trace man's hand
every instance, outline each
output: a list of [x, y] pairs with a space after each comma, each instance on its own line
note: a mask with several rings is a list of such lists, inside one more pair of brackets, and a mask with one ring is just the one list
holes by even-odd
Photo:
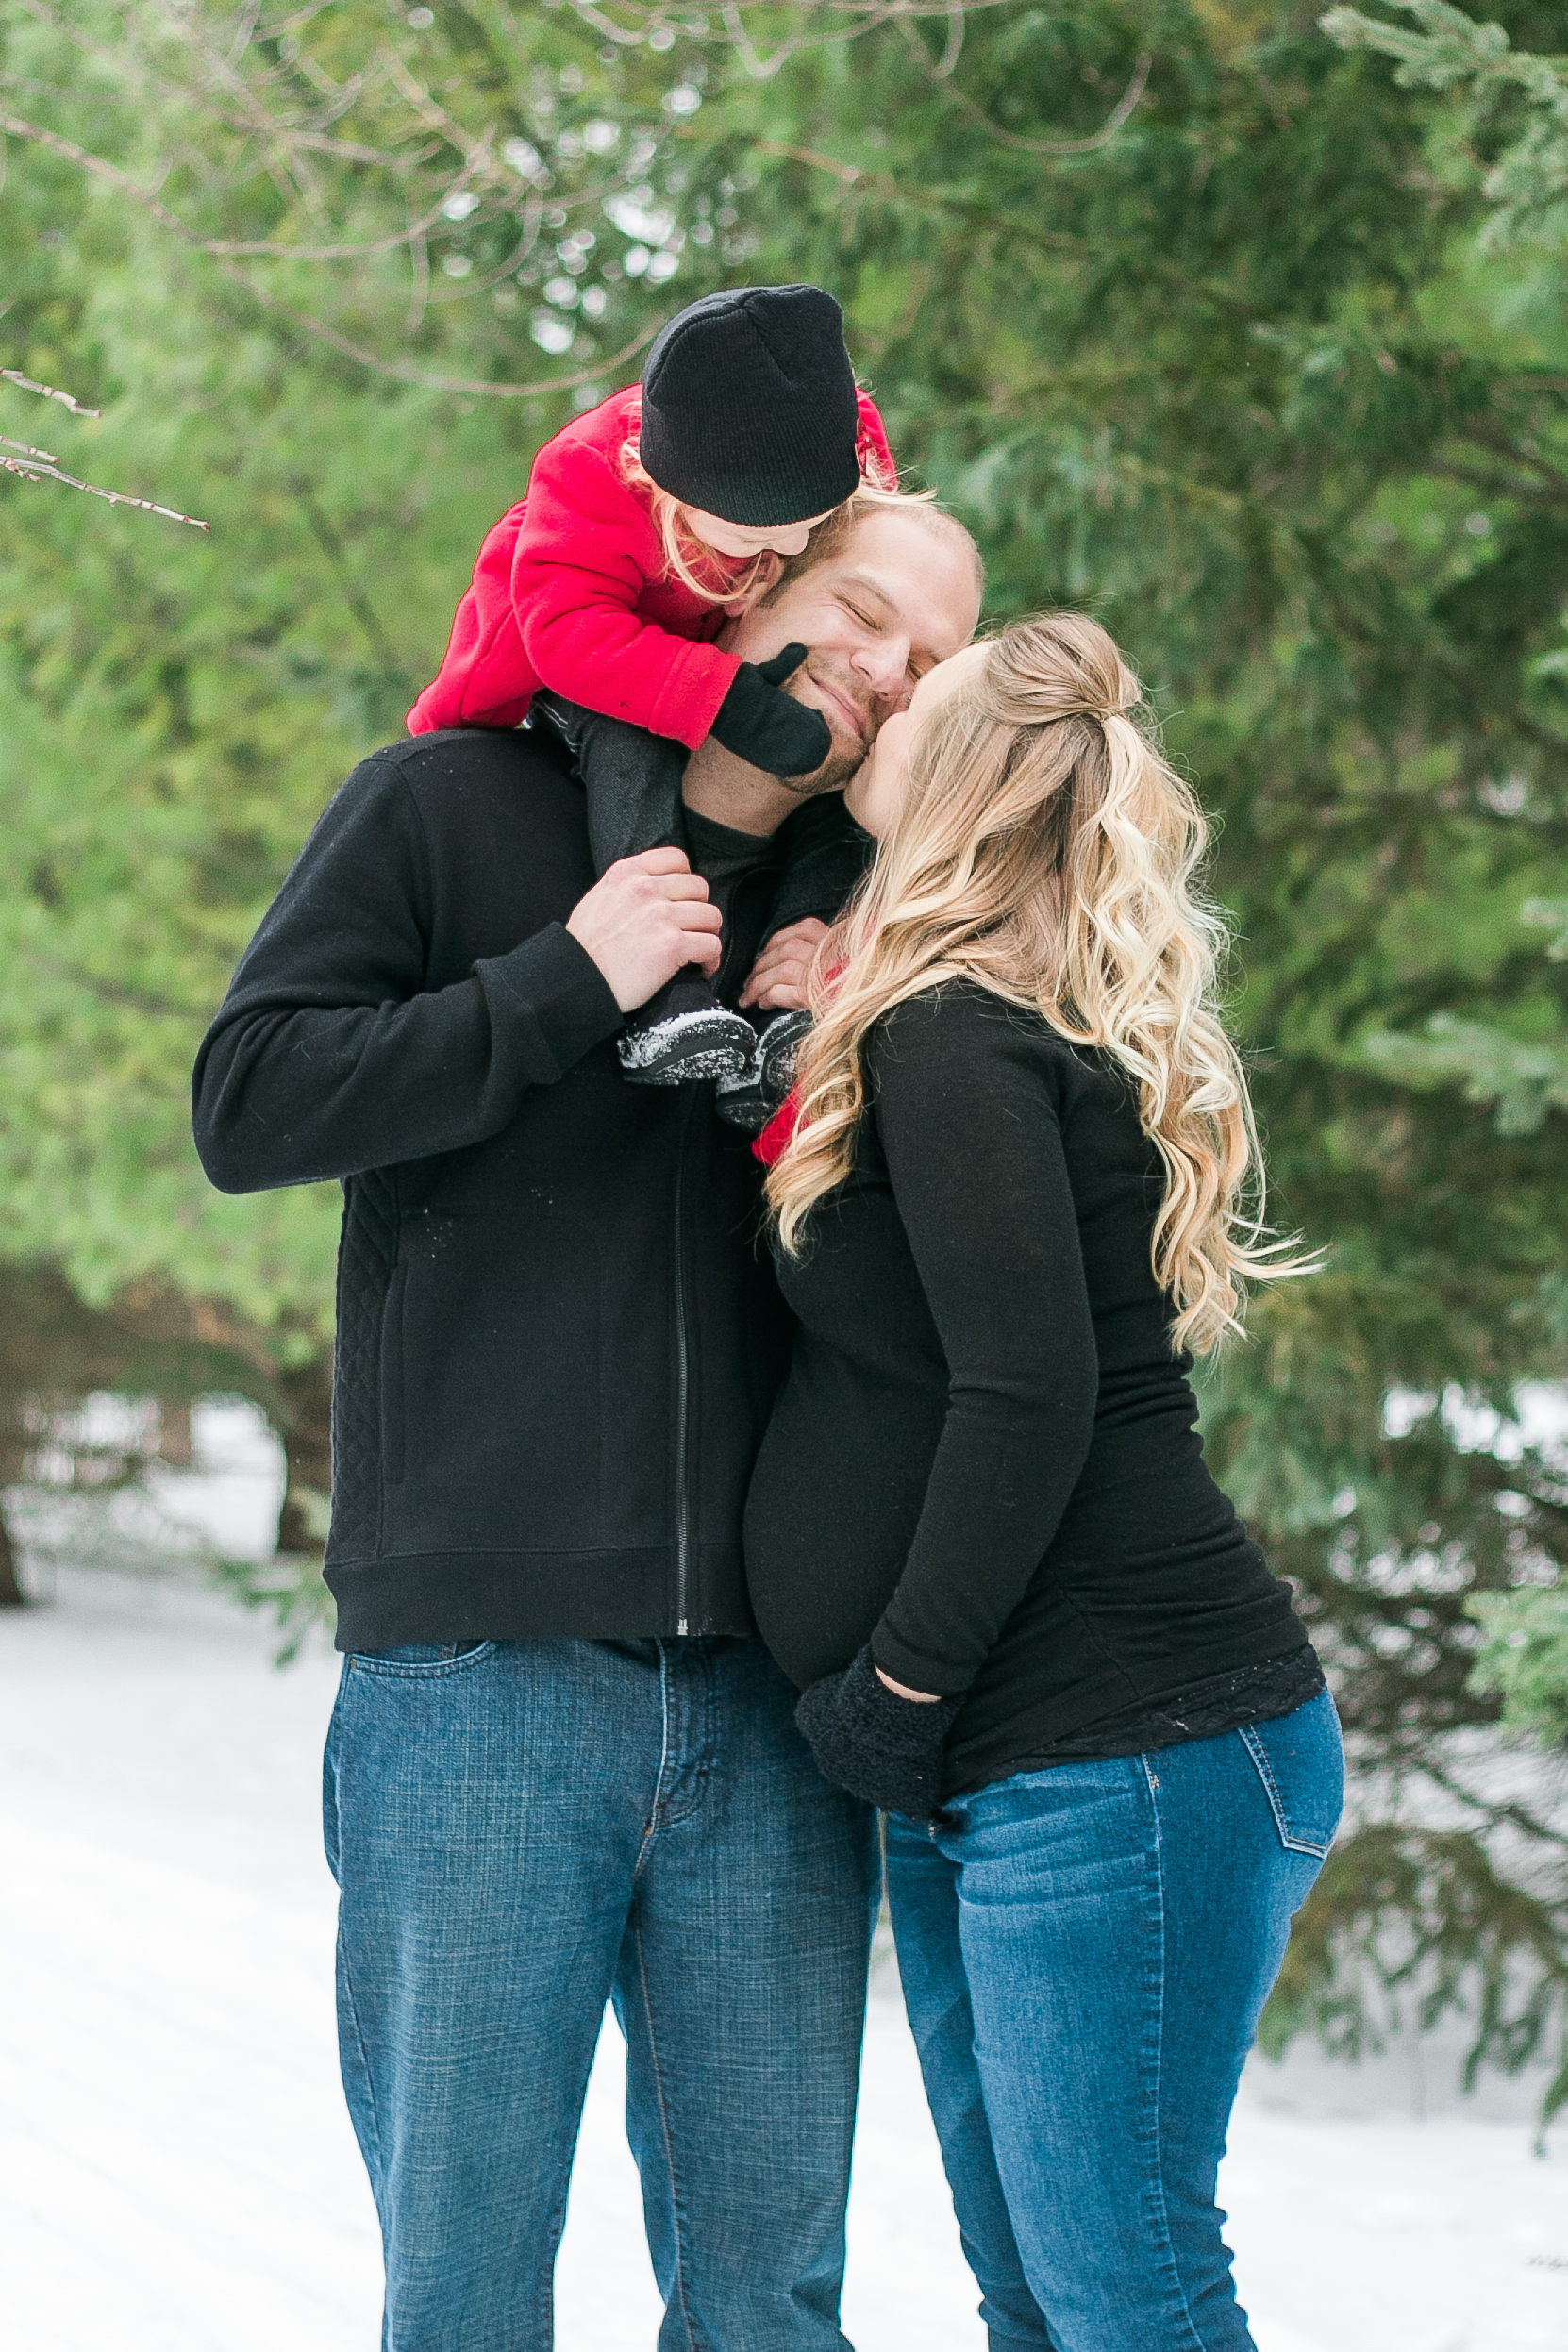
[[708, 882], [692, 871], [685, 853], [667, 846], [612, 863], [575, 908], [564, 926], [592, 959], [624, 1013], [636, 1009], [687, 964], [697, 964], [711, 978], [721, 959], [721, 914], [709, 902]]
[[739, 999], [742, 1009], [753, 1007], [765, 1010], [794, 1009], [806, 1007], [806, 977], [818, 944], [830, 927], [819, 919], [807, 917], [777, 931], [764, 943]]

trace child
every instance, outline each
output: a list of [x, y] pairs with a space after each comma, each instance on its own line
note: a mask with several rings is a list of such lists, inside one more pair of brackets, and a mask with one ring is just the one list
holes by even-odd
[[[864, 481], [891, 490], [896, 477], [877, 410], [855, 386], [837, 302], [814, 286], [789, 286], [720, 292], [690, 305], [659, 333], [637, 387], [618, 392], [557, 434], [535, 457], [527, 494], [486, 536], [440, 673], [407, 716], [411, 734], [460, 725], [515, 727], [541, 688], [550, 690], [549, 715], [574, 744], [583, 773], [595, 868], [666, 842], [684, 847], [678, 744], [691, 751], [709, 734], [738, 757], [780, 776], [808, 776], [827, 759], [832, 738], [823, 717], [781, 690], [807, 649], [792, 645], [765, 665], [747, 663], [711, 643], [726, 617], [744, 611]], [[779, 1015], [759, 1042], [749, 1021], [723, 1006], [693, 966], [629, 1020], [618, 1051], [628, 1078], [659, 1086], [717, 1077], [738, 1124], [752, 1125], [773, 1085], [759, 1090], [759, 1065], [803, 1026], [799, 1014]], [[784, 870], [767, 934], [810, 912], [830, 921], [858, 876], [857, 851], [841, 847]], [[664, 755], [626, 727], [672, 740]]]

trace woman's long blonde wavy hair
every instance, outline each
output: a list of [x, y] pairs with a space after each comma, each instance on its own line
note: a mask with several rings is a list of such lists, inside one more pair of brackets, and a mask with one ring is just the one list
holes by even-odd
[[848, 1174], [865, 1102], [863, 1046], [876, 1019], [915, 993], [963, 976], [1040, 1015], [1073, 1044], [1102, 1049], [1134, 1082], [1143, 1126], [1162, 1159], [1166, 1181], [1151, 1241], [1153, 1275], [1173, 1301], [1172, 1345], [1206, 1353], [1241, 1329], [1244, 1282], [1306, 1271], [1310, 1263], [1262, 1227], [1262, 1169], [1243, 1071], [1215, 1009], [1217, 968], [1228, 936], [1198, 883], [1209, 830], [1196, 799], [1137, 721], [1140, 684], [1105, 629], [1082, 615], [1060, 612], [1012, 625], [995, 638], [913, 737], [899, 810], [865, 884], [816, 956], [809, 990], [815, 1021], [799, 1052], [799, 1122], [766, 1187], [785, 1249], [799, 1253], [811, 1206]]

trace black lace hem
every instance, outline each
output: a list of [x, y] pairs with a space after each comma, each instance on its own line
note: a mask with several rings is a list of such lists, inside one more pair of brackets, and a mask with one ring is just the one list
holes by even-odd
[[1043, 1747], [1007, 1761], [974, 1785], [989, 1785], [1020, 1773], [1068, 1761], [1107, 1760], [1213, 1737], [1242, 1726], [1283, 1717], [1319, 1694], [1326, 1687], [1321, 1665], [1312, 1647], [1303, 1644], [1283, 1657], [1209, 1677], [1158, 1706], [1135, 1705]]

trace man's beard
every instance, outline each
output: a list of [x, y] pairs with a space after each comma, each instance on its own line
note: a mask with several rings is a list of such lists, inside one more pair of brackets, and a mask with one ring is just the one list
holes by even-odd
[[[842, 790], [864, 762], [881, 725], [869, 705], [863, 688], [849, 670], [828, 654], [809, 650], [799, 669], [785, 683], [783, 691], [800, 700], [798, 685], [809, 676], [833, 691], [859, 715], [862, 732], [853, 742], [845, 742], [836, 730], [828, 757], [818, 769], [803, 776], [776, 779], [789, 791], [804, 798]], [[832, 730], [833, 721], [823, 711], [825, 721]]]

